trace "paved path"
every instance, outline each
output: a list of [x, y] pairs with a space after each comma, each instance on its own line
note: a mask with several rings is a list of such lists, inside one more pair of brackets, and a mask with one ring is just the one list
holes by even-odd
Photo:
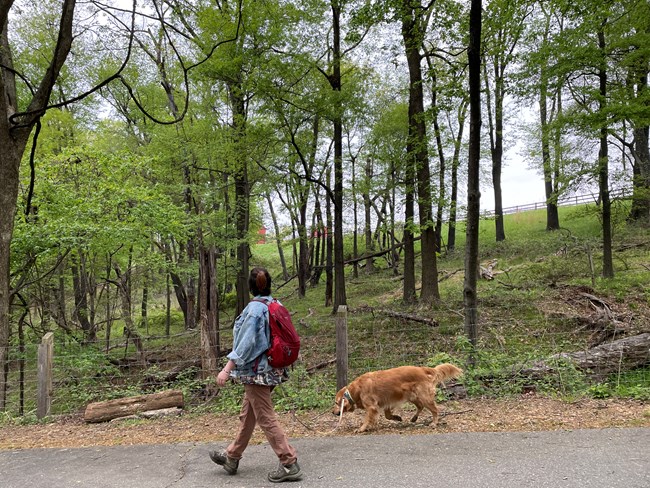
[[[483, 433], [423, 435], [368, 435], [294, 440], [305, 476], [304, 481], [279, 486], [325, 488], [407, 487], [482, 488], [520, 488], [524, 487], [573, 488], [650, 488], [650, 428], [519, 433]], [[169, 488], [259, 487], [278, 486], [266, 481], [266, 472], [275, 467], [274, 454], [266, 444], [248, 447], [237, 476], [230, 476], [208, 459], [207, 452], [212, 446], [204, 444], [174, 444], [168, 445], [0, 451], [0, 488]]]

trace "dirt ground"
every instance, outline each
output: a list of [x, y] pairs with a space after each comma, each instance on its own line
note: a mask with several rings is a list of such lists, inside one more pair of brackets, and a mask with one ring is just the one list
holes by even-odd
[[[401, 434], [414, 435], [427, 433], [531, 431], [600, 428], [650, 427], [650, 403], [630, 400], [599, 400], [583, 399], [571, 403], [532, 395], [524, 395], [514, 399], [469, 399], [440, 403], [441, 421], [435, 429], [426, 424], [431, 418], [423, 414], [415, 425], [408, 422], [391, 422], [382, 418], [378, 429], [363, 435], [384, 434]], [[189, 442], [212, 442], [222, 446], [235, 435], [238, 422], [237, 416], [206, 414], [186, 414], [181, 416], [152, 420], [124, 420], [98, 424], [86, 424], [81, 416], [61, 417], [50, 423], [35, 425], [0, 425], [0, 449], [60, 448]], [[355, 429], [361, 425], [362, 411], [346, 414], [341, 423], [329, 410], [296, 414], [291, 412], [278, 414], [290, 438], [355, 435]], [[254, 444], [264, 442], [264, 435], [257, 429], [253, 439]], [[409, 418], [409, 411], [403, 411], [403, 418]]]

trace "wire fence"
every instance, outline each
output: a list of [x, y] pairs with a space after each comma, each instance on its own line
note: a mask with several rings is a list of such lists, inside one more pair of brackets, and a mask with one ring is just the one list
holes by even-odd
[[[630, 367], [626, 355], [634, 353], [620, 349], [620, 369], [613, 372], [610, 365], [599, 372], [597, 363], [593, 364], [588, 376], [572, 367], [558, 367], [564, 353], [587, 351], [592, 347], [593, 335], [574, 327], [557, 328], [549, 327], [534, 331], [514, 330], [510, 321], [490, 319], [490, 324], [481, 324], [480, 340], [472, 367], [468, 363], [471, 346], [465, 338], [461, 325], [435, 326], [387, 317], [377, 313], [371, 321], [367, 315], [351, 313], [347, 316], [348, 348], [347, 376], [350, 381], [361, 373], [409, 364], [433, 366], [441, 362], [453, 362], [467, 371], [462, 383], [466, 394], [496, 394], [548, 389], [564, 391], [594, 388], [601, 394], [616, 391], [631, 396], [647, 394], [650, 389], [650, 350], [646, 344], [646, 358], [635, 357], [637, 367]], [[68, 336], [58, 334], [54, 343], [50, 415], [81, 414], [89, 403], [150, 393], [172, 388], [183, 389], [187, 408], [220, 408], [221, 396], [213, 393], [216, 388], [214, 378], [204, 378], [201, 369], [199, 332], [192, 331], [169, 337], [143, 337], [146, 365], [139, 362], [135, 347], [124, 338], [112, 341], [107, 348], [105, 344], [80, 344]], [[294, 368], [295, 383], [290, 388], [301, 397], [301, 389], [313, 389], [312, 379], [317, 378], [322, 386], [321, 401], [329, 402], [336, 391], [336, 365], [337, 357], [335, 316], [325, 316], [297, 326], [302, 337], [301, 358]], [[37, 411], [39, 385], [38, 344], [28, 344], [21, 348], [11, 348], [5, 413], [11, 416], [33, 415]], [[233, 340], [228, 330], [222, 332], [223, 349], [228, 350]], [[539, 369], [540, 364], [551, 364], [551, 368]]]

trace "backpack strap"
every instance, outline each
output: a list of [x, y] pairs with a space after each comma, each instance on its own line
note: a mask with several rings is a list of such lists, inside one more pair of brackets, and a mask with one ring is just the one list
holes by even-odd
[[[252, 301], [263, 303], [268, 308], [271, 301], [265, 298], [259, 298], [255, 297]], [[253, 369], [256, 373], [259, 366], [260, 356], [255, 361]], [[269, 310], [269, 315], [266, 327], [269, 333], [269, 337], [271, 332], [270, 327], [270, 312]]]

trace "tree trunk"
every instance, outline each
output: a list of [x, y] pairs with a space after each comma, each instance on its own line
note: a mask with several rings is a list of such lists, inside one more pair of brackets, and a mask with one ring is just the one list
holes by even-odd
[[[415, 170], [414, 161], [411, 157], [407, 157], [405, 162], [406, 166], [405, 171], [405, 217], [403, 234], [404, 252], [404, 269], [403, 292], [403, 302], [410, 305], [416, 301], [415, 278], [415, 260], [414, 237], [415, 193]], [[404, 19], [402, 23], [403, 38], [405, 38], [404, 32], [408, 27], [408, 20]], [[411, 122], [411, 105], [409, 102], [409, 125]], [[409, 141], [408, 144], [411, 144], [411, 130], [409, 126]], [[407, 6], [407, 13], [402, 14], [405, 16], [411, 14]], [[407, 147], [407, 152], [411, 152]]]
[[280, 229], [275, 211], [273, 205], [271, 197], [270, 192], [267, 191], [265, 195], [268, 203], [271, 216], [274, 228], [276, 245], [277, 247], [282, 269], [282, 276], [285, 281], [289, 279], [289, 274], [287, 268], [286, 261], [282, 244]]
[[106, 273], [104, 286], [106, 291], [105, 298], [105, 313], [106, 317], [105, 342], [104, 341], [106, 355], [110, 350], [110, 344], [113, 321], [113, 315], [111, 305], [110, 283], [112, 266], [112, 256], [109, 252], [107, 256], [105, 271]]
[[503, 75], [499, 74], [496, 82], [495, 99], [495, 126], [496, 130], [495, 137], [495, 145], [493, 155], [492, 175], [495, 203], [495, 223], [496, 241], [499, 242], [505, 240], [502, 193], [501, 177], [502, 173], [503, 147], [503, 113], [504, 91], [504, 84]]
[[248, 236], [250, 221], [250, 184], [248, 178], [248, 166], [245, 148], [246, 120], [246, 104], [242, 87], [240, 82], [232, 82], [227, 84], [232, 112], [232, 123], [235, 152], [235, 171], [233, 175], [235, 190], [236, 253], [237, 264], [236, 287], [237, 298], [236, 307], [236, 314], [241, 313], [249, 301], [249, 290], [248, 283], [250, 246], [248, 240]]
[[414, 192], [415, 172], [413, 164], [410, 160], [406, 160], [405, 179], [405, 219], [403, 233], [404, 255], [404, 260], [403, 271], [404, 275], [403, 286], [403, 302], [410, 305], [416, 301], [415, 277], [415, 254], [413, 229], [415, 224], [414, 219], [415, 210], [414, 203]]
[[[633, 196], [629, 219], [637, 222], [642, 225], [650, 226], [650, 152], [649, 143], [650, 129], [648, 121], [642, 118], [633, 120], [633, 142], [632, 151], [634, 156], [633, 169]], [[650, 105], [648, 101], [648, 87], [650, 63], [650, 54], [646, 50], [637, 61], [635, 66], [630, 68], [632, 72], [628, 80], [630, 98], [634, 98], [636, 93], [637, 104], [645, 100], [646, 109]], [[645, 34], [650, 36], [650, 22], [646, 22]], [[640, 11], [647, 13], [647, 6]]]
[[[465, 270], [463, 295], [465, 316], [464, 320], [466, 333], [472, 345], [477, 347], [478, 331], [478, 324], [477, 273], [479, 261], [479, 247], [480, 188], [479, 183], [481, 110], [480, 89], [482, 0], [471, 0], [468, 55], [469, 67], [470, 117], [469, 151], [468, 162], [468, 197], [466, 227]], [[475, 361], [473, 354], [469, 362]]]
[[446, 164], [443, 145], [441, 137], [441, 131], [438, 119], [438, 113], [437, 96], [438, 92], [437, 87], [437, 77], [435, 72], [435, 68], [431, 62], [430, 56], [426, 56], [429, 65], [429, 69], [432, 73], [432, 99], [431, 104], [433, 124], [439, 163], [438, 196], [434, 236], [436, 249], [437, 253], [442, 251], [442, 234], [443, 212], [446, 197], [445, 180]]
[[457, 135], [455, 139], [453, 159], [452, 158], [451, 181], [450, 210], [447, 245], [447, 249], [451, 251], [455, 249], [456, 231], [458, 195], [458, 171], [462, 141], [467, 112], [469, 104], [467, 99], [463, 99], [458, 110], [458, 122], [459, 126]]
[[[372, 159], [368, 158], [365, 165], [365, 175], [364, 186], [362, 194], [364, 210], [364, 229], [366, 253], [371, 255], [374, 250], [374, 243], [371, 222], [371, 208], [370, 191], [373, 174], [373, 168]], [[365, 273], [370, 274], [374, 273], [374, 259], [370, 257], [366, 259], [365, 268]]]
[[[548, 67], [544, 61], [540, 69], [540, 95], [539, 102], [540, 112], [541, 134], [542, 159], [547, 213], [546, 231], [559, 230], [559, 216], [557, 204], [557, 195], [554, 191], [553, 176], [550, 148], [550, 132], [548, 112]], [[547, 16], [543, 42], [543, 46], [547, 45], [549, 25], [549, 19]]]
[[[351, 186], [353, 206], [353, 257], [357, 258], [359, 254], [358, 249], [358, 205], [356, 193], [357, 189], [356, 178], [356, 157], [351, 157]], [[358, 278], [359, 274], [358, 270], [359, 266], [357, 261], [353, 265], [353, 278]]]
[[[499, 242], [505, 239], [503, 224], [501, 178], [503, 147], [503, 140], [502, 136], [503, 124], [503, 98], [502, 89], [503, 81], [499, 72], [500, 65], [495, 58], [494, 65], [495, 87], [494, 92], [491, 91], [487, 67], [487, 62], [484, 66], [484, 78], [489, 129], [490, 145], [490, 151], [492, 162], [492, 179], [495, 207], [495, 227], [496, 241]], [[492, 97], [494, 97], [494, 114], [492, 111]]]
[[614, 278], [614, 272], [612, 254], [611, 215], [611, 205], [609, 193], [608, 150], [608, 129], [606, 119], [607, 73], [606, 69], [607, 57], [604, 30], [607, 21], [605, 18], [598, 33], [598, 42], [601, 53], [602, 59], [598, 74], [600, 98], [599, 107], [601, 116], [604, 120], [600, 133], [600, 147], [598, 161], [599, 193], [602, 209], [603, 249], [603, 269], [602, 273], [604, 278]]
[[[326, 242], [326, 275], [325, 298], [325, 306], [331, 306], [333, 302], [333, 290], [334, 286], [333, 279], [333, 249], [332, 228], [333, 224], [332, 219], [332, 203], [328, 192], [326, 207], [327, 219]], [[327, 169], [326, 184], [329, 189], [331, 182], [331, 172], [329, 168]]]
[[314, 214], [312, 220], [311, 232], [309, 237], [310, 241], [310, 257], [311, 275], [308, 281], [312, 287], [317, 286], [320, 281], [324, 263], [321, 257], [323, 255], [322, 248], [325, 244], [323, 237], [323, 213], [320, 204], [320, 196], [318, 192], [318, 188], [314, 186]]
[[11, 327], [10, 316], [11, 301], [10, 294], [10, 249], [17, 201], [19, 177], [19, 168], [21, 157], [24, 147], [16, 147], [14, 142], [9, 135], [5, 120], [0, 122], [0, 146], [4, 148], [0, 163], [0, 208], [4, 209], [0, 213], [0, 411], [4, 411], [6, 407], [6, 379], [5, 370], [8, 365], [8, 351]]
[[309, 245], [307, 231], [307, 210], [308, 200], [301, 190], [299, 214], [299, 220], [297, 225], [299, 242], [298, 251], [298, 296], [303, 299], [306, 295], [307, 284], [309, 279]]
[[187, 301], [187, 297], [185, 287], [179, 275], [175, 273], [170, 271], [169, 274], [172, 284], [173, 290], [180, 308], [183, 314], [186, 325], [187, 323], [188, 305]]
[[[194, 330], [196, 327], [196, 293], [195, 278], [193, 270], [189, 269], [186, 283], [184, 287], [186, 295], [186, 307], [185, 326], [186, 330]], [[189, 239], [187, 247], [187, 255], [189, 263], [193, 263], [196, 258], [195, 247], [196, 245], [193, 239]]]
[[19, 113], [15, 72], [13, 68], [12, 53], [8, 35], [10, 14], [14, 1], [0, 3], [0, 105], [0, 169], [0, 227], [0, 410], [4, 410], [6, 403], [6, 375], [2, 374], [8, 367], [8, 350], [11, 326], [10, 317], [11, 300], [10, 285], [10, 249], [17, 203], [21, 160], [31, 131], [41, 118], [49, 102], [52, 89], [67, 58], [73, 38], [72, 29], [76, 0], [64, 0], [61, 10], [58, 36], [49, 64], [40, 81], [31, 84], [37, 87], [28, 103], [26, 112]]
[[314, 185], [314, 212], [315, 224], [312, 228], [312, 239], [315, 240], [315, 246], [313, 246], [313, 263], [310, 282], [313, 288], [319, 284], [325, 262], [324, 258], [325, 242], [325, 226], [323, 220], [322, 209], [320, 201], [319, 188]]
[[57, 272], [58, 276], [58, 285], [56, 291], [56, 320], [59, 325], [67, 328], [68, 324], [67, 319], [66, 298], [65, 277], [65, 262], [59, 254], [58, 259], [60, 262]]
[[[339, 100], [333, 121], [334, 131], [334, 232], [334, 296], [333, 313], [336, 313], [339, 307], [347, 304], [345, 281], [343, 234], [343, 182], [344, 176], [343, 172], [342, 125], [342, 112]], [[341, 63], [340, 34], [340, 7], [339, 0], [332, 0], [331, 5], [333, 17], [333, 51], [332, 55], [333, 65], [333, 72], [330, 78], [331, 89], [336, 93], [341, 92]]]
[[75, 306], [74, 314], [84, 334], [84, 341], [93, 342], [95, 338], [88, 316], [87, 287], [87, 277], [84, 264], [84, 256], [80, 253], [75, 253], [72, 257], [72, 262], [71, 266]]
[[[390, 165], [391, 169], [390, 174], [390, 194], [389, 199], [390, 221], [389, 229], [390, 233], [390, 244], [393, 249], [395, 245], [396, 221], [395, 211], [396, 205], [397, 184], [396, 177], [395, 162], [391, 160]], [[396, 249], [392, 254], [391, 262], [391, 266], [393, 270], [393, 276], [399, 276], [399, 266], [400, 254]], [[410, 249], [412, 260], [414, 260], [413, 243], [411, 239], [411, 245]], [[413, 287], [412, 296], [414, 297], [415, 293], [414, 286], [414, 275], [413, 278]], [[411, 207], [412, 209], [412, 191], [411, 193]], [[406, 291], [404, 294], [404, 299], [406, 302]], [[406, 280], [406, 265], [404, 271]], [[407, 190], [408, 186], [408, 176], [407, 179]], [[411, 219], [413, 214], [411, 209]], [[406, 284], [404, 289], [406, 290]]]
[[402, 18], [402, 32], [409, 72], [409, 132], [407, 146], [407, 159], [411, 159], [416, 171], [421, 242], [421, 300], [426, 303], [436, 301], [440, 299], [437, 277], [437, 264], [435, 232], [432, 211], [432, 199], [425, 119], [421, 64], [422, 57], [419, 49], [422, 44], [422, 38], [423, 34], [420, 30], [421, 16], [421, 5], [409, 2], [405, 2]]
[[632, 204], [630, 212], [630, 219], [643, 225], [650, 226], [650, 160], [649, 141], [650, 127], [634, 128], [634, 166], [633, 193]]
[[220, 349], [219, 332], [218, 292], [217, 287], [216, 250], [213, 246], [207, 248], [202, 245], [199, 255], [200, 305], [201, 327], [201, 354], [202, 374], [204, 379], [215, 377], [218, 371], [217, 362]]
[[145, 271], [144, 276], [144, 280], [142, 292], [141, 311], [141, 321], [142, 325], [148, 333], [149, 332], [148, 317], [148, 312], [149, 290], [149, 277], [150, 275], [148, 271]]
[[143, 366], [146, 364], [146, 356], [142, 340], [132, 320], [132, 306], [130, 286], [131, 274], [130, 268], [122, 274], [119, 264], [114, 262], [113, 265], [117, 278], [117, 288], [120, 299], [122, 320], [124, 321], [124, 334], [128, 340], [132, 341], [136, 348], [139, 363]]
[[169, 338], [171, 331], [171, 282], [170, 274], [168, 271], [166, 274], [166, 299], [165, 312], [166, 310], [165, 319], [165, 336]]

